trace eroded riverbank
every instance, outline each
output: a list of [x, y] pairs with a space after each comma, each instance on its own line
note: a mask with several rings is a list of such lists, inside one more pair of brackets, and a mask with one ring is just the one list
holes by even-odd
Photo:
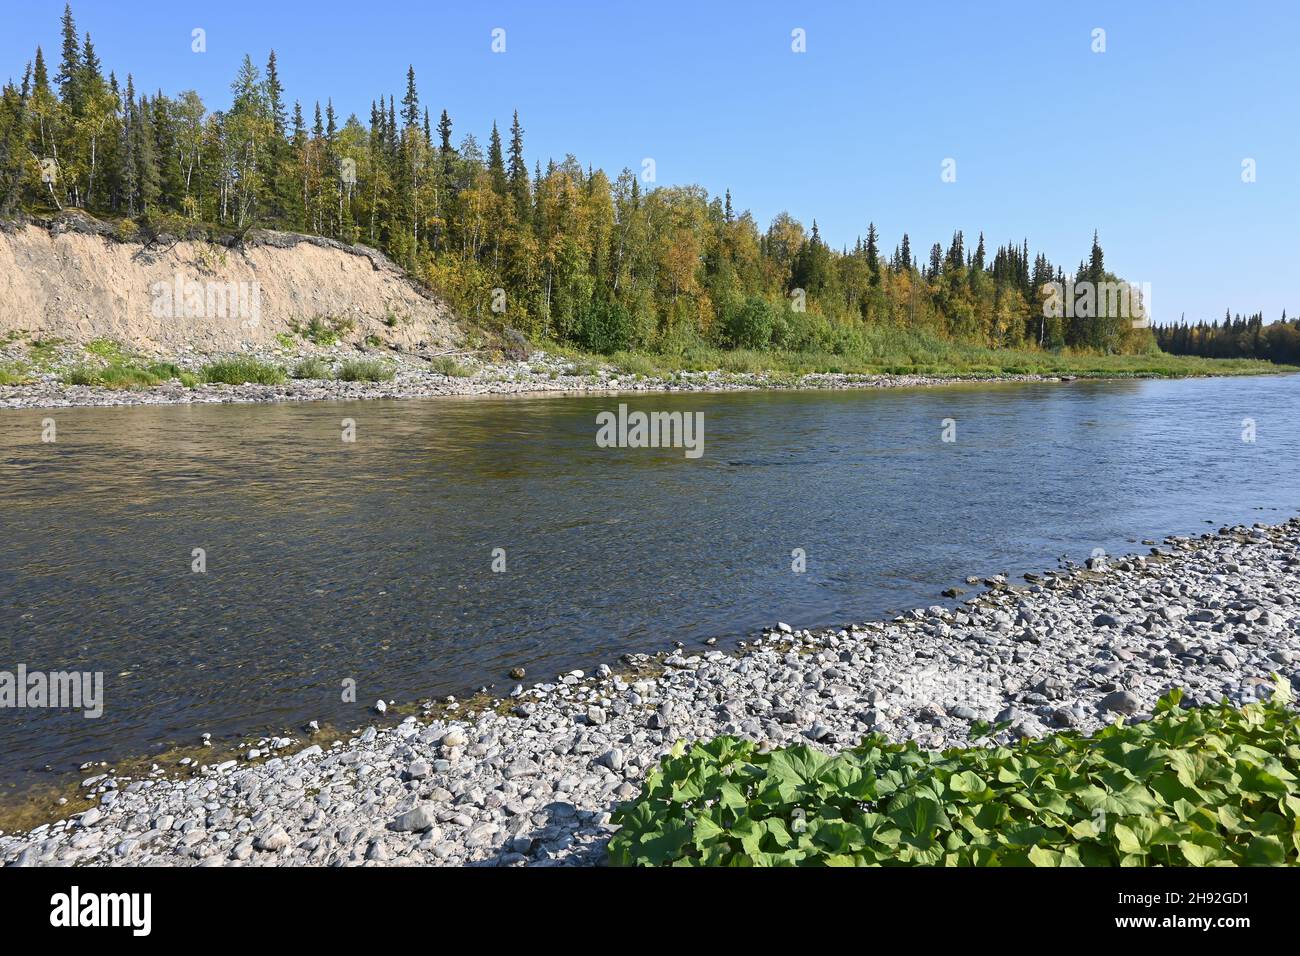
[[1165, 689], [1183, 687], [1188, 705], [1221, 698], [1243, 703], [1270, 692], [1274, 672], [1300, 685], [1300, 518], [1279, 525], [1229, 528], [1199, 538], [1171, 537], [1157, 548], [1095, 568], [1027, 575], [1027, 587], [990, 579], [988, 590], [956, 608], [918, 609], [891, 620], [816, 631], [776, 627], [729, 653], [704, 645], [653, 657], [627, 654], [620, 665], [517, 689], [505, 699], [429, 705], [396, 725], [375, 726], [324, 747], [307, 740], [200, 769], [191, 779], [170, 779], [164, 767], [140, 780], [95, 773], [82, 787], [92, 809], [25, 834], [0, 836], [0, 856], [6, 864], [283, 865], [425, 864], [568, 865], [601, 862], [612, 806], [636, 793], [641, 778], [676, 741], [738, 733], [775, 746], [803, 740], [834, 752], [873, 730], [933, 748], [967, 743], [972, 720], [1007, 721], [1004, 740], [1068, 727], [1090, 732], [1119, 715], [1142, 720]]

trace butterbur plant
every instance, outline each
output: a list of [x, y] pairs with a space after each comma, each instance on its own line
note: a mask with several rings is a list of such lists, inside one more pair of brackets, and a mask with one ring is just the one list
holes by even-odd
[[1290, 686], [1278, 678], [1272, 698], [1237, 709], [1229, 704], [1183, 710], [1178, 689], [1162, 698], [1151, 721], [1112, 725], [1089, 737], [1067, 732], [1010, 746], [970, 747], [931, 752], [873, 734], [855, 748], [833, 757], [803, 745], [761, 754], [753, 743], [726, 737], [690, 746], [680, 743], [647, 780], [639, 798], [617, 809], [613, 821], [621, 826], [608, 845], [615, 865], [742, 866], [812, 865], [1119, 866], [1297, 865], [1300, 851], [1300, 717], [1290, 706]]

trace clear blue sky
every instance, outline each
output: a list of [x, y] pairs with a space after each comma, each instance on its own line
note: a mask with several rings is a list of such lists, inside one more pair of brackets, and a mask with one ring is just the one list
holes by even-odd
[[[928, 2], [924, 3], [618, 2], [427, 3], [235, 0], [212, 4], [82, 0], [73, 7], [79, 28], [91, 33], [106, 69], [133, 73], [139, 90], [196, 88], [210, 108], [223, 108], [239, 61], [247, 51], [260, 66], [274, 46], [290, 100], [333, 99], [340, 113], [367, 117], [371, 98], [403, 92], [406, 66], [415, 64], [422, 102], [485, 141], [491, 123], [520, 110], [529, 163], [568, 153], [613, 173], [653, 156], [661, 183], [700, 183], [714, 194], [726, 189], [764, 225], [783, 208], [808, 225], [815, 218], [831, 245], [851, 245], [874, 219], [889, 251], [906, 229], [918, 254], [961, 227], [971, 242], [982, 228], [990, 245], [1024, 238], [1069, 269], [1086, 255], [1093, 230], [1099, 228], [1109, 267], [1130, 280], [1151, 283], [1157, 321], [1219, 316], [1226, 310], [1300, 313], [1300, 99], [1296, 52], [1300, 47], [1300, 4], [1289, 2]], [[56, 63], [62, 0], [0, 0], [0, 75], [19, 77], [37, 42]], [[940, 163], [949, 156], [957, 160], [957, 182], [940, 182]], [[1241, 182], [1241, 162], [1249, 156], [1257, 162], [1257, 183]], [[206, 29], [207, 53], [191, 53], [191, 29]], [[791, 30], [806, 30], [807, 53], [791, 52]], [[506, 29], [506, 53], [489, 50], [494, 27]], [[1092, 30], [1106, 29], [1106, 53], [1092, 53]]]

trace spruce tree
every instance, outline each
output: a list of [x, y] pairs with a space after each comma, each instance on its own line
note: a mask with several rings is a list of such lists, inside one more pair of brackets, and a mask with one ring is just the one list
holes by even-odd
[[516, 214], [521, 222], [526, 222], [529, 218], [531, 207], [529, 176], [523, 153], [523, 130], [520, 124], [518, 112], [515, 109], [512, 121], [509, 154], [508, 185], [514, 200]]
[[271, 116], [277, 137], [283, 138], [285, 132], [286, 118], [283, 100], [283, 88], [278, 75], [276, 54], [273, 48], [269, 54], [266, 67], [265, 88]]
[[128, 216], [134, 216], [139, 213], [138, 198], [139, 188], [138, 139], [136, 131], [138, 116], [134, 93], [133, 76], [128, 72], [123, 102], [123, 118], [121, 138], [122, 172], [122, 187], [124, 205]]
[[402, 113], [405, 129], [411, 129], [416, 127], [420, 119], [419, 100], [417, 92], [415, 72], [412, 64], [408, 68], [406, 93], [403, 100], [403, 109]]
[[157, 210], [161, 187], [161, 181], [152, 120], [152, 107], [147, 98], [142, 96], [139, 101], [131, 130], [135, 141], [135, 155], [138, 171], [137, 180], [138, 204], [141, 215], [150, 216]]
[[103, 83], [102, 67], [93, 45], [90, 34], [87, 32], [84, 37], [80, 67], [81, 77], [79, 83], [83, 92], [89, 92], [95, 84]]
[[182, 160], [183, 149], [180, 137], [180, 126], [182, 119], [178, 113], [178, 104], [159, 94], [158, 102], [160, 106], [155, 115], [156, 144], [159, 160], [162, 189], [167, 206], [181, 210], [180, 201], [185, 192], [184, 175]]
[[438, 125], [439, 141], [439, 151], [445, 162], [449, 161], [453, 151], [452, 140], [452, 122], [445, 108], [441, 113]]
[[489, 142], [488, 163], [490, 180], [493, 190], [500, 196], [506, 196], [508, 185], [502, 149], [502, 143], [497, 125], [494, 120]]
[[49, 85], [47, 69], [41, 46], [36, 47], [34, 71], [34, 91], [39, 92], [49, 90]]
[[[10, 216], [17, 212], [22, 201], [23, 181], [23, 163], [26, 151], [25, 134], [25, 108], [28, 96], [10, 83], [6, 83], [0, 94], [0, 215]], [[25, 77], [24, 90], [30, 90], [30, 77]]]
[[80, 115], [81, 103], [79, 82], [82, 72], [82, 52], [70, 5], [66, 5], [62, 20], [62, 48], [60, 68], [54, 79], [59, 87], [61, 99], [74, 116]]

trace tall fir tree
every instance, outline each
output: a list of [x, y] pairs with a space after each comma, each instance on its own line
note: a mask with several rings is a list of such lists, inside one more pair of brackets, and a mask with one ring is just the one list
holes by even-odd
[[515, 213], [519, 221], [525, 223], [529, 220], [531, 209], [531, 199], [529, 177], [523, 150], [523, 130], [516, 109], [512, 120], [509, 151], [508, 182], [509, 190], [514, 199]]
[[489, 141], [488, 166], [491, 185], [498, 196], [504, 197], [507, 192], [508, 184], [502, 149], [502, 141], [496, 124], [494, 121]]
[[416, 127], [420, 119], [419, 100], [416, 84], [416, 78], [414, 69], [412, 65], [408, 67], [406, 92], [403, 101], [403, 109], [402, 113], [405, 129], [412, 129]]

